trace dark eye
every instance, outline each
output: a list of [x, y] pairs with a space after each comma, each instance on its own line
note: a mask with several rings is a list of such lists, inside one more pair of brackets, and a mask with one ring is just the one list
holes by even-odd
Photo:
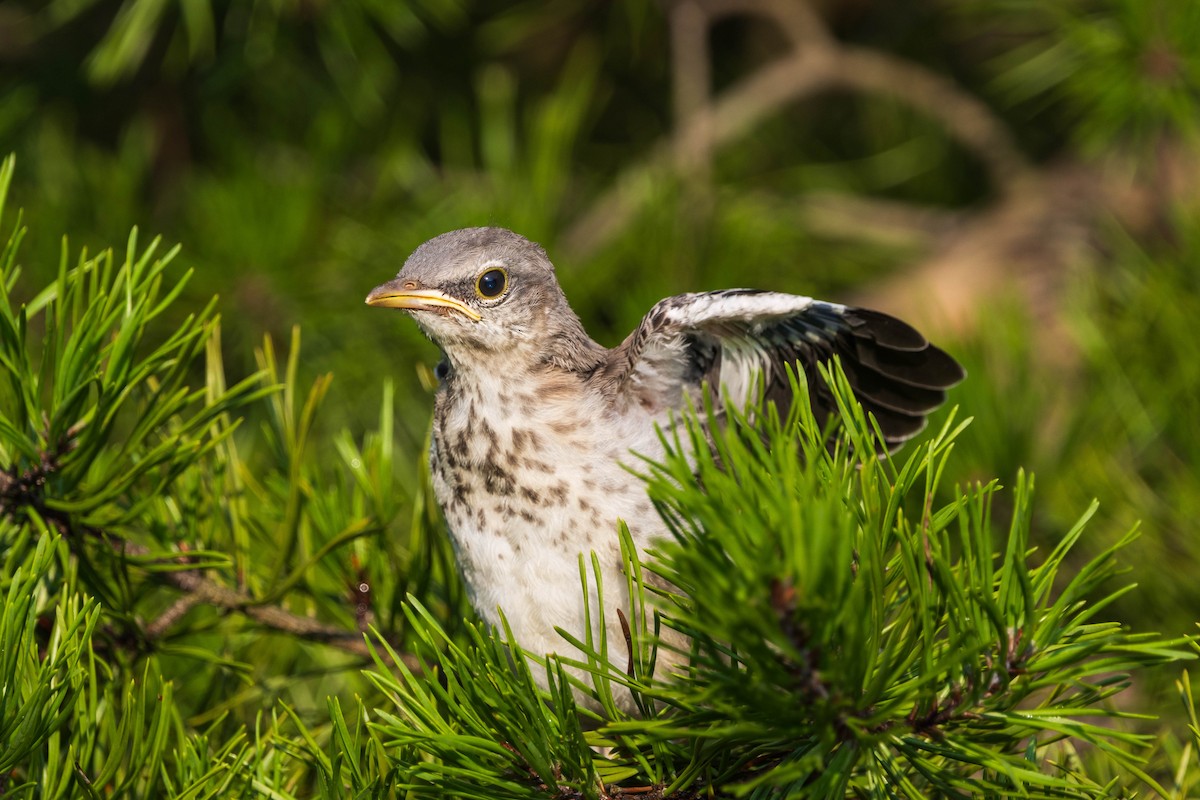
[[503, 269], [495, 268], [484, 272], [477, 278], [476, 289], [480, 297], [487, 299], [498, 297], [507, 288], [507, 274]]

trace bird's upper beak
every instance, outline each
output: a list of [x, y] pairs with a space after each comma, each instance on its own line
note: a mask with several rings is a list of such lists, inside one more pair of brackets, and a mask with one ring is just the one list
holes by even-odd
[[450, 310], [457, 311], [473, 321], [478, 321], [483, 318], [478, 312], [456, 299], [434, 289], [419, 289], [412, 281], [403, 281], [398, 278], [374, 288], [368, 295], [365, 301], [368, 305], [381, 307], [414, 310]]

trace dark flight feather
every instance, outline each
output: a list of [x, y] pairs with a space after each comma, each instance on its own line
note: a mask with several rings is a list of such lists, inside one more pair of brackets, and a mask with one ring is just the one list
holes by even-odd
[[863, 408], [875, 416], [890, 451], [923, 429], [926, 416], [945, 401], [946, 391], [966, 375], [959, 364], [908, 324], [881, 312], [837, 305], [786, 294], [740, 289], [670, 297], [656, 305], [621, 346], [611, 351], [602, 375], [624, 402], [651, 407], [681, 408], [685, 395], [695, 399], [704, 383], [741, 392], [751, 386], [756, 372], [761, 373], [765, 395], [784, 415], [794, 401], [784, 364], [795, 364], [807, 379], [813, 412], [820, 423], [836, 412], [835, 403], [817, 368], [838, 356], [848, 380]]

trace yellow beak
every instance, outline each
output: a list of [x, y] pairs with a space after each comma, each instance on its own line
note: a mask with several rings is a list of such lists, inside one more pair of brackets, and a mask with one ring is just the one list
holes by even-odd
[[479, 321], [483, 318], [478, 312], [456, 299], [436, 290], [409, 288], [413, 285], [396, 279], [375, 288], [368, 295], [365, 301], [369, 306], [413, 310], [428, 310], [449, 309], [460, 313], [474, 321]]

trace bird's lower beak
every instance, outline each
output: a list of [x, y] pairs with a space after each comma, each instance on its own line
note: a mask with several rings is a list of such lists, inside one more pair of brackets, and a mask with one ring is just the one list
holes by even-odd
[[460, 301], [437, 290], [409, 288], [413, 285], [397, 279], [376, 287], [368, 295], [365, 301], [367, 305], [389, 308], [432, 311], [447, 310], [457, 311], [473, 321], [478, 321], [482, 319], [479, 313]]

